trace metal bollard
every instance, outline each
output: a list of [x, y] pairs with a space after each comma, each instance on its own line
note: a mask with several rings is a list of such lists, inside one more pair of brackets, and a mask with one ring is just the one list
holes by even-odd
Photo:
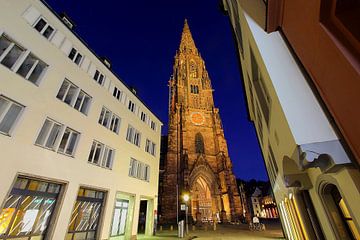
[[170, 225], [170, 231], [173, 231], [173, 225]]
[[161, 225], [159, 230], [162, 231], [163, 231], [163, 225], [162, 227]]
[[192, 231], [195, 231], [196, 229], [195, 225], [192, 225]]

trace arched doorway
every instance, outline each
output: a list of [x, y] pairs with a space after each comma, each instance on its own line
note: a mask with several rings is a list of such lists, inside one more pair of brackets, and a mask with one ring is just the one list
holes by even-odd
[[324, 202], [324, 205], [328, 212], [330, 218], [332, 222], [333, 227], [339, 239], [360, 239], [360, 233], [356, 226], [355, 222], [354, 222], [347, 204], [345, 200], [336, 185], [329, 183], [323, 183], [322, 190], [321, 194]]
[[191, 214], [194, 220], [199, 221], [211, 221], [213, 217], [212, 208], [212, 202], [211, 191], [208, 184], [207, 183], [204, 178], [200, 176], [197, 179], [193, 184], [193, 185], [190, 191], [191, 193], [192, 198], [191, 203], [192, 208], [191, 210]]

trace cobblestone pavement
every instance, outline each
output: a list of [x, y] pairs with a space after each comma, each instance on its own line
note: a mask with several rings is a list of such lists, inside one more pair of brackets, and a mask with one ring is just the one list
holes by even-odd
[[[250, 240], [260, 240], [281, 239], [285, 239], [283, 235], [282, 230], [279, 224], [267, 225], [267, 229], [264, 231], [255, 231], [253, 232], [248, 229], [248, 225], [240, 224], [242, 225], [218, 225], [216, 232], [212, 228], [204, 229], [204, 228], [193, 231], [191, 229], [189, 232], [189, 236], [182, 239], [209, 240], [235, 240], [239, 239]], [[156, 236], [151, 237], [139, 235], [138, 239], [144, 240], [161, 239], [167, 240], [178, 239], [176, 231], [163, 230], [165, 231], [158, 231]]]

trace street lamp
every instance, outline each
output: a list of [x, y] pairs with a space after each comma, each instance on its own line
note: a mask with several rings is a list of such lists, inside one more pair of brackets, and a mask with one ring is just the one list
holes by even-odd
[[185, 220], [186, 228], [186, 234], [187, 236], [189, 232], [188, 227], [188, 202], [190, 198], [189, 194], [185, 194], [183, 195], [183, 199], [185, 202], [185, 206], [186, 216]]

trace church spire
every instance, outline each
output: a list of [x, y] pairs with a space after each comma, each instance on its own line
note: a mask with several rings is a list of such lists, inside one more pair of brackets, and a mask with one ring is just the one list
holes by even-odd
[[187, 19], [185, 19], [184, 24], [181, 40], [179, 49], [181, 53], [182, 52], [189, 52], [197, 54], [198, 52], [197, 48], [196, 47], [188, 24]]

